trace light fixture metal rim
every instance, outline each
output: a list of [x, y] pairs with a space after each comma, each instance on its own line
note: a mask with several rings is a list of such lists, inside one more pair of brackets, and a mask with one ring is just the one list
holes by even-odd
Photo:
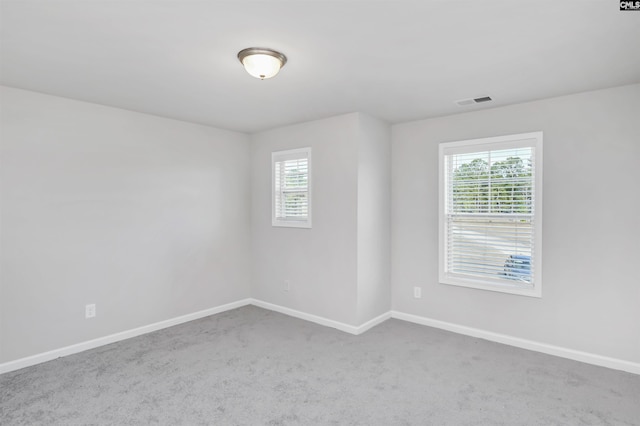
[[240, 51], [237, 56], [240, 62], [243, 63], [243, 59], [249, 56], [257, 54], [263, 54], [271, 56], [277, 58], [281, 63], [280, 68], [284, 67], [287, 61], [287, 57], [282, 53], [272, 49], [266, 48], [254, 47], [250, 47]]

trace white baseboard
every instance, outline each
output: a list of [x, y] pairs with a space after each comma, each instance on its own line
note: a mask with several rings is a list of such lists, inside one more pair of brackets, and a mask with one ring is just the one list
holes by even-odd
[[640, 375], [640, 364], [632, 362], [547, 344], [456, 324], [396, 311], [390, 311], [370, 320], [359, 326], [355, 326], [256, 299], [249, 298], [159, 322], [46, 352], [0, 364], [0, 374], [20, 369], [62, 357], [166, 328], [251, 304], [266, 309], [343, 331], [354, 335], [358, 335], [391, 318], [402, 320], [445, 330], [460, 334], [479, 338], [512, 346], [609, 368], [628, 372]]
[[308, 321], [325, 326], [333, 328], [352, 334], [358, 334], [358, 327], [326, 318], [285, 307], [260, 300], [256, 299], [251, 299], [251, 304], [265, 309], [281, 313], [290, 316]]
[[72, 345], [0, 364], [0, 374], [9, 372], [77, 353], [163, 329], [251, 304], [266, 309], [274, 311], [329, 327], [335, 328], [348, 333], [357, 335], [392, 317], [390, 312], [385, 313], [359, 326], [354, 326], [270, 303], [255, 299], [248, 298], [242, 300], [200, 311], [167, 320], [98, 338]]
[[474, 328], [428, 318], [396, 311], [391, 311], [391, 317], [397, 319], [441, 329], [464, 335], [480, 338], [491, 341], [538, 352], [595, 365], [628, 372], [636, 374], [640, 374], [640, 364], [632, 362], [604, 356], [561, 347], [511, 336]]
[[31, 366], [65, 356], [77, 353], [105, 345], [134, 337], [205, 317], [251, 304], [251, 298], [242, 300], [200, 311], [129, 330], [94, 339], [76, 344], [0, 364], [0, 374]]
[[256, 299], [252, 299], [251, 304], [269, 310], [277, 312], [290, 316], [312, 322], [325, 326], [337, 329], [354, 335], [358, 335], [383, 322], [391, 317], [391, 312], [387, 312], [377, 317], [370, 320], [359, 326], [355, 326], [315, 315], [285, 307]]
[[358, 331], [354, 334], [361, 334], [374, 327], [391, 318], [391, 311], [382, 314], [372, 319], [357, 327]]

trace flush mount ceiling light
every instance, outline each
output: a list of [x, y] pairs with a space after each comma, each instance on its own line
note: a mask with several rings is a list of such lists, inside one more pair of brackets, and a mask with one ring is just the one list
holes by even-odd
[[275, 76], [286, 63], [287, 59], [285, 55], [272, 49], [264, 48], [257, 48], [254, 47], [241, 50], [238, 54], [238, 58], [250, 75], [263, 80]]

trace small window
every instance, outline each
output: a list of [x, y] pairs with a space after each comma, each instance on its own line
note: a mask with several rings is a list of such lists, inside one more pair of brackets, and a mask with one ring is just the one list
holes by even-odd
[[537, 297], [541, 297], [542, 132], [456, 142], [441, 143], [439, 151], [440, 165], [440, 283], [449, 284]]
[[272, 226], [311, 228], [311, 147], [272, 153]]

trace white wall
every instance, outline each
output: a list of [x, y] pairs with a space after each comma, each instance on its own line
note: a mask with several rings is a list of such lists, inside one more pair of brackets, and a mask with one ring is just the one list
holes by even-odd
[[[336, 117], [289, 126], [254, 134], [251, 141], [252, 205], [252, 296], [260, 300], [352, 325], [356, 323], [357, 238], [358, 114], [348, 114]], [[312, 147], [312, 181], [313, 225], [312, 229], [275, 227], [271, 226], [271, 152], [303, 147]], [[283, 283], [286, 279], [290, 281], [290, 290], [285, 293]]]
[[[358, 326], [388, 311], [390, 306], [390, 128], [386, 123], [360, 113], [353, 113], [327, 119], [304, 123], [259, 133], [252, 136], [252, 296], [263, 301], [346, 324]], [[276, 151], [312, 146], [312, 177], [313, 229], [271, 227], [271, 152]], [[290, 281], [290, 291], [284, 291], [284, 280]]]
[[[638, 137], [638, 117], [640, 113], [640, 85], [627, 86], [392, 126], [392, 264], [393, 308], [398, 311], [572, 349], [640, 363], [640, 281], [638, 270], [640, 255], [640, 144]], [[544, 131], [543, 287], [540, 299], [438, 284], [438, 144], [442, 142], [534, 131]], [[413, 286], [423, 286], [423, 299], [412, 299]]]
[[[635, 260], [640, 258], [640, 227], [636, 226], [640, 204], [640, 148], [634, 123], [640, 111], [640, 84], [392, 126], [391, 171], [389, 171], [389, 125], [362, 114], [356, 113], [266, 131], [251, 136], [10, 88], [1, 88], [1, 168], [0, 363], [250, 297], [355, 326], [392, 308], [396, 311], [634, 362], [640, 362], [640, 288]], [[544, 134], [544, 283], [542, 300], [438, 284], [438, 142], [543, 130]], [[271, 227], [271, 151], [312, 146], [313, 150], [313, 229]], [[97, 303], [98, 317], [84, 320], [84, 304]], [[413, 299], [413, 286], [423, 286], [423, 299]], [[290, 292], [284, 292], [284, 279], [291, 282]], [[389, 230], [389, 193], [391, 197], [391, 234]]]
[[358, 151], [357, 260], [357, 272], [358, 324], [362, 324], [390, 310], [391, 306], [390, 255], [390, 201], [391, 129], [388, 124], [364, 114], [359, 114], [360, 133]]
[[[2, 88], [1, 137], [2, 251], [0, 309], [0, 363], [20, 358], [249, 297], [249, 247], [250, 243], [249, 144], [247, 135], [91, 104], [9, 88]], [[97, 318], [84, 320], [84, 305], [97, 303]]]

